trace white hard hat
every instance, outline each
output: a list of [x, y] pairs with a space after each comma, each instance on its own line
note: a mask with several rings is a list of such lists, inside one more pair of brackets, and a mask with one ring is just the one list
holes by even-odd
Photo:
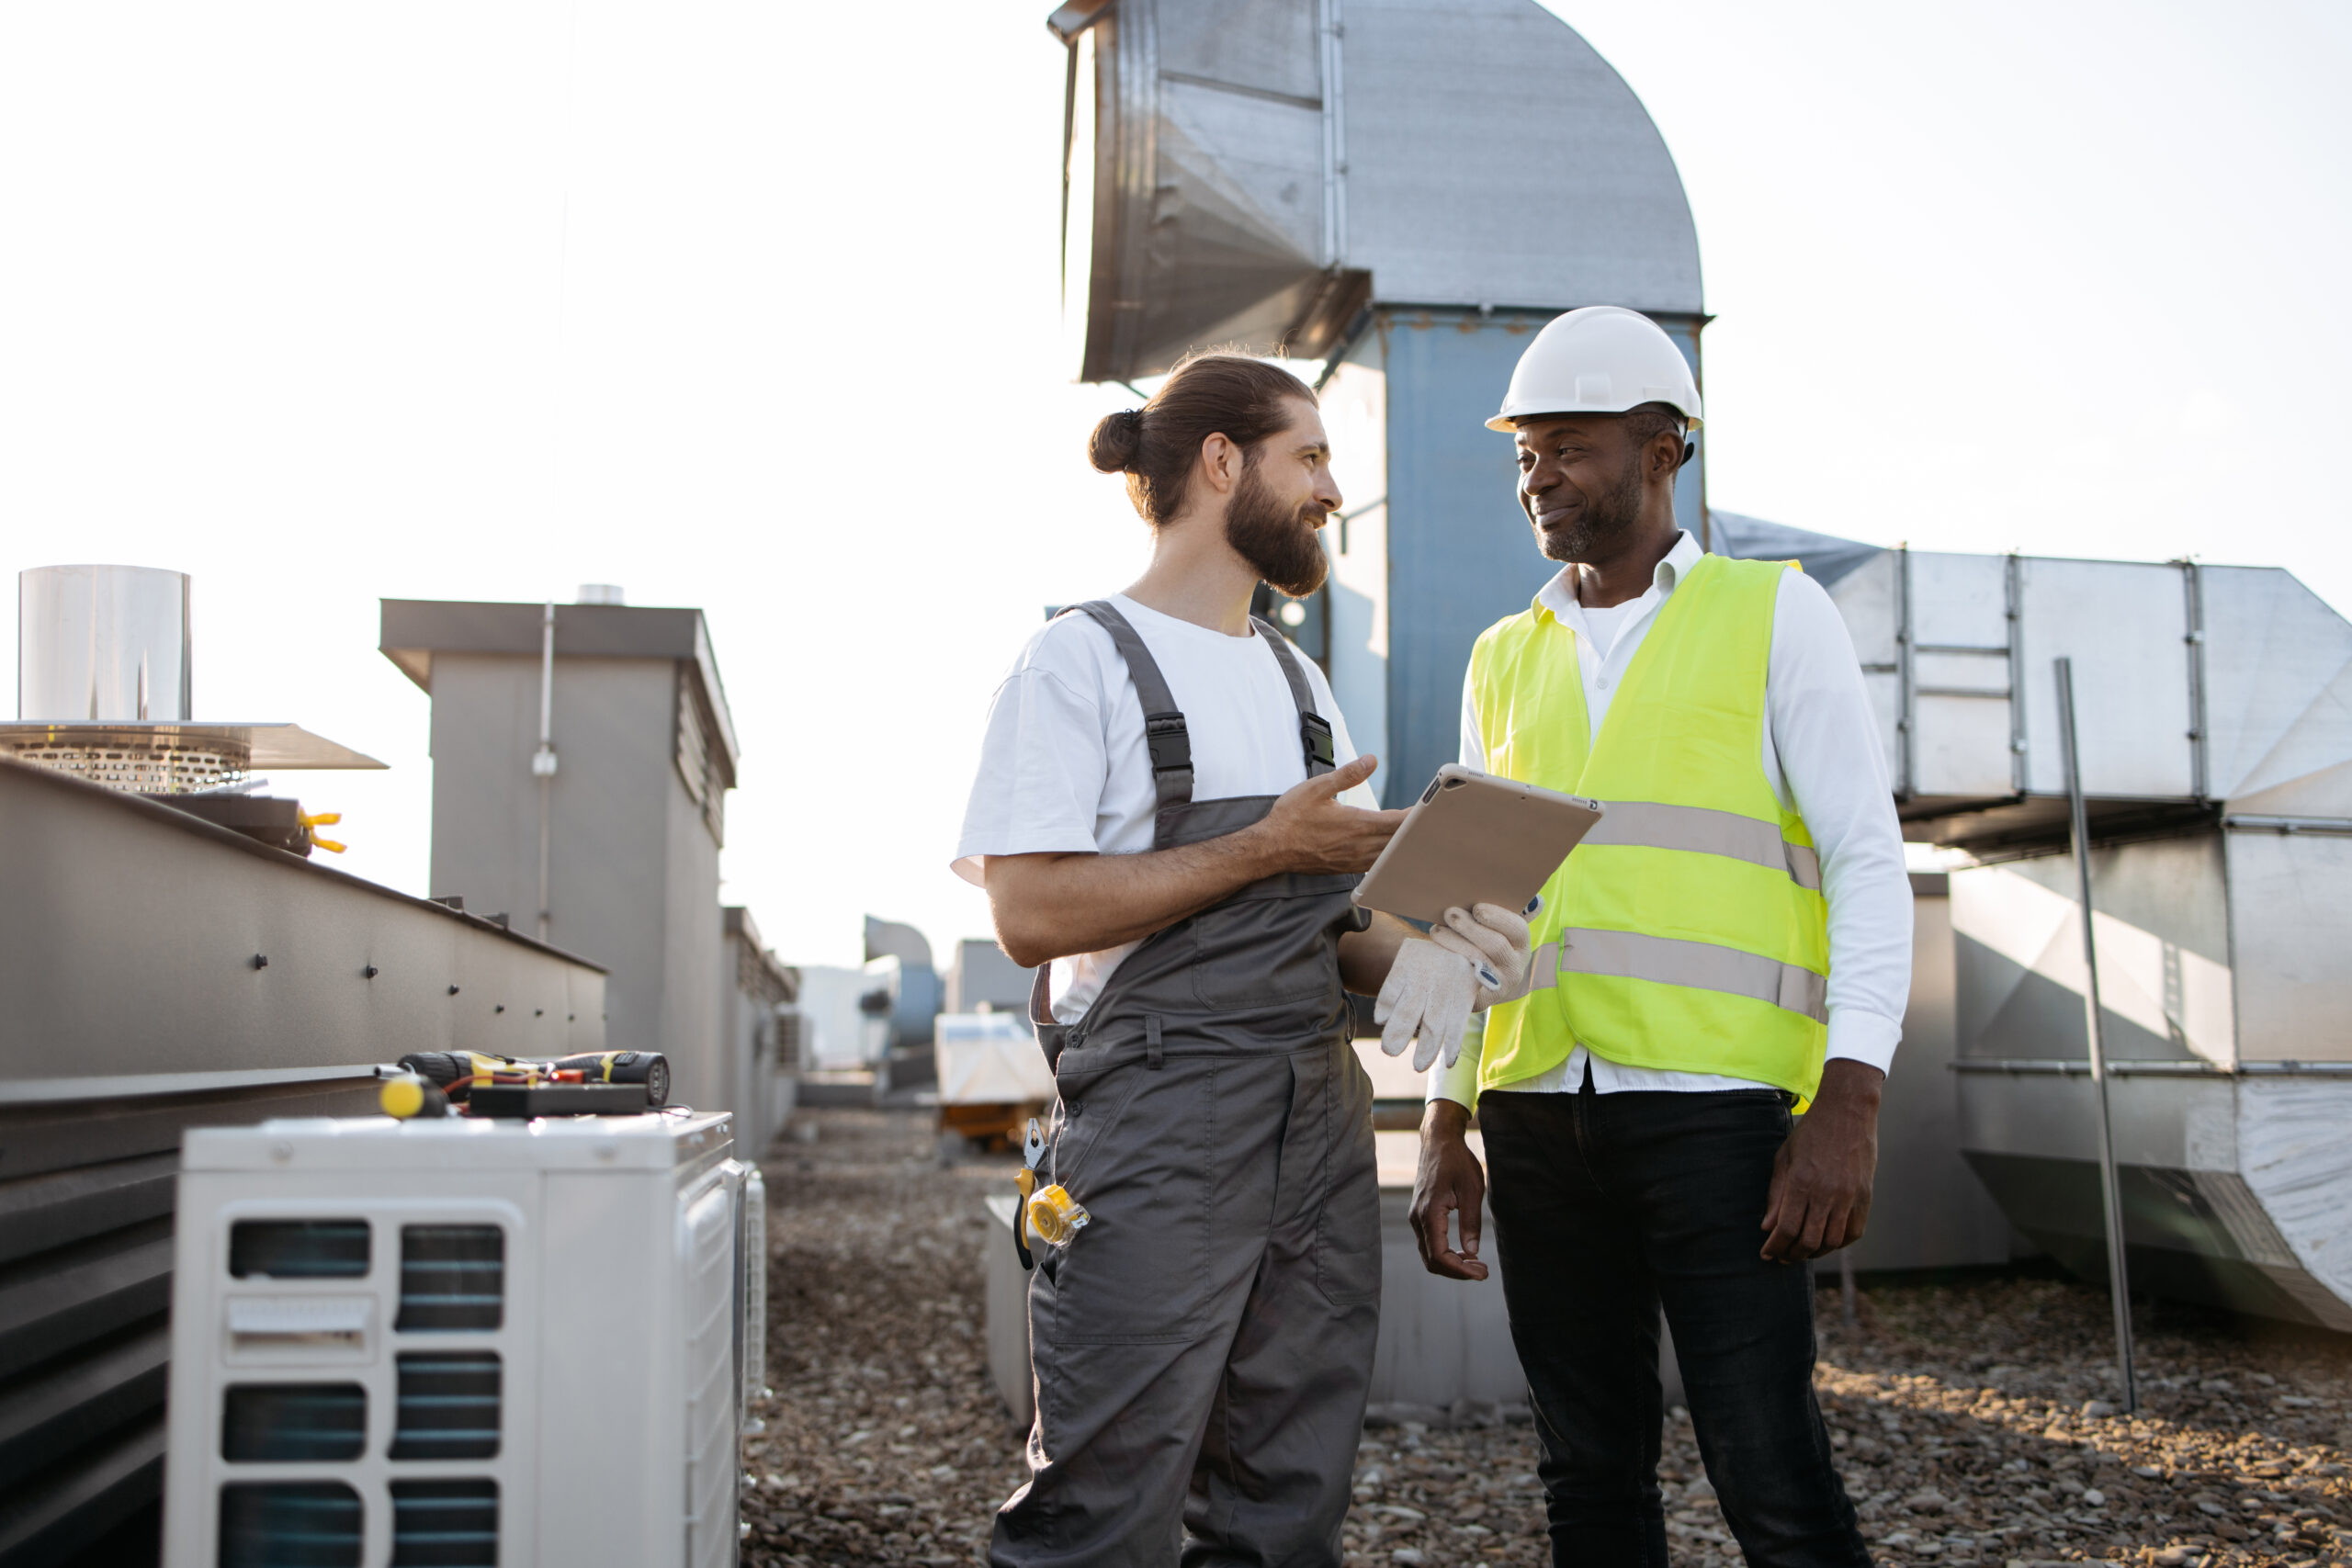
[[1646, 403], [1666, 403], [1686, 415], [1690, 429], [1700, 427], [1701, 400], [1689, 366], [1668, 335], [1645, 315], [1620, 306], [1591, 306], [1569, 311], [1546, 324], [1521, 355], [1514, 370], [1500, 412], [1486, 423], [1491, 430], [1512, 432], [1522, 418], [1585, 413], [1622, 413]]

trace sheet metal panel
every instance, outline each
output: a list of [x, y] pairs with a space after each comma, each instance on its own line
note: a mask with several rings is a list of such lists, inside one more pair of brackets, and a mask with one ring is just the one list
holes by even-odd
[[248, 840], [175, 811], [19, 764], [0, 761], [0, 1104], [12, 1082], [387, 1062], [410, 1050], [472, 1049], [541, 1056], [604, 1048], [604, 975], [591, 964], [522, 937]]
[[1886, 774], [1900, 796], [1908, 792], [1900, 741], [1904, 707], [1899, 642], [1900, 622], [1898, 592], [1904, 553], [1887, 550], [1857, 565], [1829, 589], [1830, 597], [1844, 619], [1863, 673], [1864, 685], [1883, 748]]
[[2009, 1222], [1962, 1157], [1958, 1134], [1958, 1105], [1951, 1064], [1957, 1044], [1954, 958], [1948, 897], [1931, 893], [1915, 898], [1912, 979], [1897, 1058], [1885, 1082], [1880, 1118], [1880, 1162], [1868, 1232], [1850, 1250], [1855, 1267], [1864, 1269], [1937, 1268], [2007, 1262], [2012, 1252]]
[[[2097, 1160], [2096, 1097], [2087, 1073], [2067, 1076], [1965, 1071], [1956, 1074], [1961, 1147], [1981, 1153], [2064, 1159], [2093, 1166]], [[2222, 1076], [2192, 1077], [2119, 1074], [2109, 1083], [2118, 1164], [2154, 1168], [2227, 1171], [2235, 1169], [2234, 1123], [2237, 1116], [2236, 1080]], [[2028, 1215], [2011, 1215], [2026, 1229]]]
[[2013, 771], [2009, 743], [2012, 697], [2006, 582], [2007, 563], [2004, 557], [1901, 552], [1894, 558], [1908, 570], [1910, 721], [1913, 727], [1911, 794], [1985, 797], [2009, 794]]
[[2239, 1089], [2239, 1169], [2262, 1214], [2292, 1254], [2293, 1261], [2339, 1303], [2331, 1326], [2352, 1329], [2352, 1312], [2341, 1304], [2352, 1302], [2352, 1210], [2344, 1200], [2352, 1174], [2352, 1154], [2343, 1134], [2352, 1121], [2352, 1083], [2337, 1077], [2248, 1079]]
[[[1529, 0], [1342, 0], [1347, 139], [1347, 265], [1371, 271], [1375, 297], [1385, 301], [1537, 307], [1554, 310], [1608, 301], [1655, 313], [1698, 313], [1703, 309], [1695, 225], [1670, 152], [1634, 93], [1581, 36]], [[1544, 148], [1539, 199], [1532, 199], [1526, 166], [1505, 149]]]
[[[2095, 850], [2092, 863], [2104, 1015], [2112, 1059], [2233, 1065], [2238, 1057], [2236, 1014], [2240, 987], [2230, 964], [2221, 840], [2211, 834]], [[2070, 857], [2050, 856], [1954, 872], [1951, 877], [1960, 981], [1959, 1013], [1963, 1057], [2086, 1059], [2082, 998], [2086, 987]]]
[[2289, 573], [2272, 569], [2202, 568], [2211, 793], [2238, 809], [2290, 816], [2352, 816], [2352, 626]]
[[2179, 570], [2168, 565], [2029, 558], [2021, 564], [2027, 789], [2036, 793], [2058, 795], [2065, 790], [2051, 666], [2059, 656], [2072, 659], [2079, 719], [2078, 739], [2086, 794], [2101, 798], [2191, 798], [2195, 789], [2186, 608]]
[[[2326, 1075], [2281, 1065], [2352, 1063], [2352, 998], [2340, 958], [2352, 933], [2342, 890], [2352, 886], [2352, 836], [2233, 830], [2117, 845], [2093, 852], [2093, 899], [2113, 1077], [2109, 1084], [2135, 1276], [2154, 1288], [2243, 1310], [2352, 1328], [2352, 1212], [2341, 1202], [2352, 1159], [2341, 1132], [2352, 1109], [2352, 1075]], [[1960, 1142], [2015, 1222], [2078, 1270], [2097, 1274], [2098, 1227], [2085, 1205], [2097, 1191], [2094, 1085], [2082, 1066], [2082, 961], [2069, 859], [2052, 855], [1953, 874], [1960, 1031]]]
[[2236, 829], [2226, 834], [2231, 942], [2240, 971], [2237, 1001], [2240, 1050], [2246, 1061], [2352, 1062], [2352, 837]]

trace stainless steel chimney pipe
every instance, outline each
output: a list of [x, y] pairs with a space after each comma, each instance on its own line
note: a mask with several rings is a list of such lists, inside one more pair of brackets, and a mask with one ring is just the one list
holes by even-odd
[[22, 721], [182, 723], [191, 720], [189, 578], [181, 572], [137, 566], [69, 565], [28, 569], [19, 573], [17, 718]]

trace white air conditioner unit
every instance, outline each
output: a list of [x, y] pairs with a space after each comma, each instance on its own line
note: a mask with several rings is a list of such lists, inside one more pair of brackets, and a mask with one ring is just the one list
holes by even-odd
[[175, 1247], [164, 1562], [166, 1568], [667, 1565], [721, 1568], [737, 1561], [740, 1427], [763, 1375], [763, 1199], [757, 1169], [734, 1160], [728, 1116], [683, 1111], [616, 1117], [297, 1120], [188, 1133], [184, 1145]]

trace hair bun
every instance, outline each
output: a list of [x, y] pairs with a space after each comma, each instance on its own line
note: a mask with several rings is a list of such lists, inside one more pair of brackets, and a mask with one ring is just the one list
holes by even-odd
[[1143, 445], [1144, 411], [1139, 408], [1120, 410], [1099, 420], [1089, 441], [1089, 457], [1094, 468], [1106, 474], [1131, 470]]

